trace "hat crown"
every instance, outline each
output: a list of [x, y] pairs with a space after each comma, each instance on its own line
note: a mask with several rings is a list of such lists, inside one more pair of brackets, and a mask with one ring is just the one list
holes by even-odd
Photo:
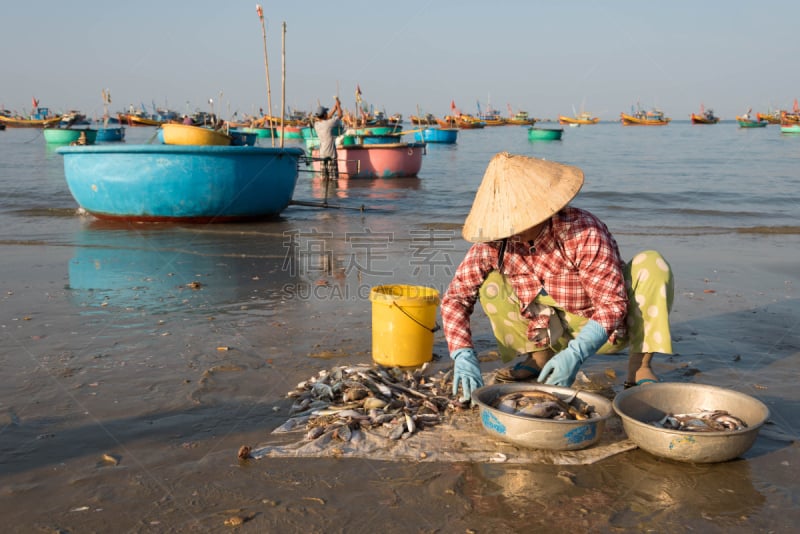
[[471, 242], [486, 242], [510, 237], [549, 219], [564, 207], [577, 195], [583, 184], [583, 171], [578, 167], [531, 157], [502, 152], [495, 155], [490, 162], [479, 187], [462, 231], [463, 238]]

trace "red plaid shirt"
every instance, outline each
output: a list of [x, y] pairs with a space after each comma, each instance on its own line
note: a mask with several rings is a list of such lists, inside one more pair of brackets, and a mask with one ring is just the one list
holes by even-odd
[[[546, 328], [549, 323], [549, 316], [531, 314], [527, 308], [543, 290], [565, 310], [573, 314], [594, 320], [604, 327], [612, 341], [618, 336], [624, 335], [627, 301], [626, 287], [623, 277], [623, 262], [616, 242], [604, 223], [587, 211], [567, 206], [551, 218], [536, 239], [533, 252], [528, 244], [509, 238], [504, 252], [502, 272], [510, 281], [522, 306], [521, 314], [530, 319], [529, 333], [538, 328]], [[442, 300], [441, 311], [444, 332], [450, 351], [460, 348], [473, 346], [469, 319], [487, 273], [497, 269], [501, 241], [473, 244], [459, 266]]]

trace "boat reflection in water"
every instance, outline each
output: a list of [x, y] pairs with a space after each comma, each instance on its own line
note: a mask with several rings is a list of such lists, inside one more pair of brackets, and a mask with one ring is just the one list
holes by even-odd
[[151, 228], [98, 221], [93, 221], [77, 235], [74, 255], [69, 263], [69, 286], [74, 303], [95, 312], [124, 309], [129, 312], [154, 314], [177, 312], [215, 314], [240, 310], [245, 303], [249, 312], [270, 311], [280, 302], [282, 289], [297, 277], [289, 261], [294, 253], [290, 237], [284, 236], [281, 224], [249, 226], [246, 235], [237, 227], [218, 225], [202, 227], [155, 226]]
[[327, 180], [316, 174], [311, 183], [313, 196], [321, 200], [334, 198], [341, 199], [351, 198], [351, 190], [354, 197], [372, 199], [393, 199], [404, 198], [408, 196], [406, 191], [419, 189], [422, 181], [417, 177], [410, 177], [364, 180], [351, 180], [345, 179]]

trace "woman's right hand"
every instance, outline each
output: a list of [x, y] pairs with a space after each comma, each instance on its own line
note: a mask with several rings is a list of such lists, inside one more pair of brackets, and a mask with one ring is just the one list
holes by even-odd
[[459, 384], [462, 390], [462, 395], [461, 399], [465, 401], [471, 400], [472, 392], [476, 389], [484, 385], [477, 357], [473, 348], [462, 348], [456, 350], [451, 353], [451, 357], [454, 361], [453, 395], [457, 395]]

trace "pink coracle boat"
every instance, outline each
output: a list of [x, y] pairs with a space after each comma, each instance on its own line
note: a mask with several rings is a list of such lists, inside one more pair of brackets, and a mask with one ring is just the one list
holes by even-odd
[[[339, 179], [366, 178], [388, 178], [417, 176], [422, 166], [422, 157], [426, 152], [426, 144], [421, 142], [409, 143], [371, 144], [361, 144], [343, 145], [337, 147]], [[321, 169], [321, 162], [315, 159], [313, 166], [318, 173]], [[319, 158], [318, 150], [313, 150], [313, 158]]]

